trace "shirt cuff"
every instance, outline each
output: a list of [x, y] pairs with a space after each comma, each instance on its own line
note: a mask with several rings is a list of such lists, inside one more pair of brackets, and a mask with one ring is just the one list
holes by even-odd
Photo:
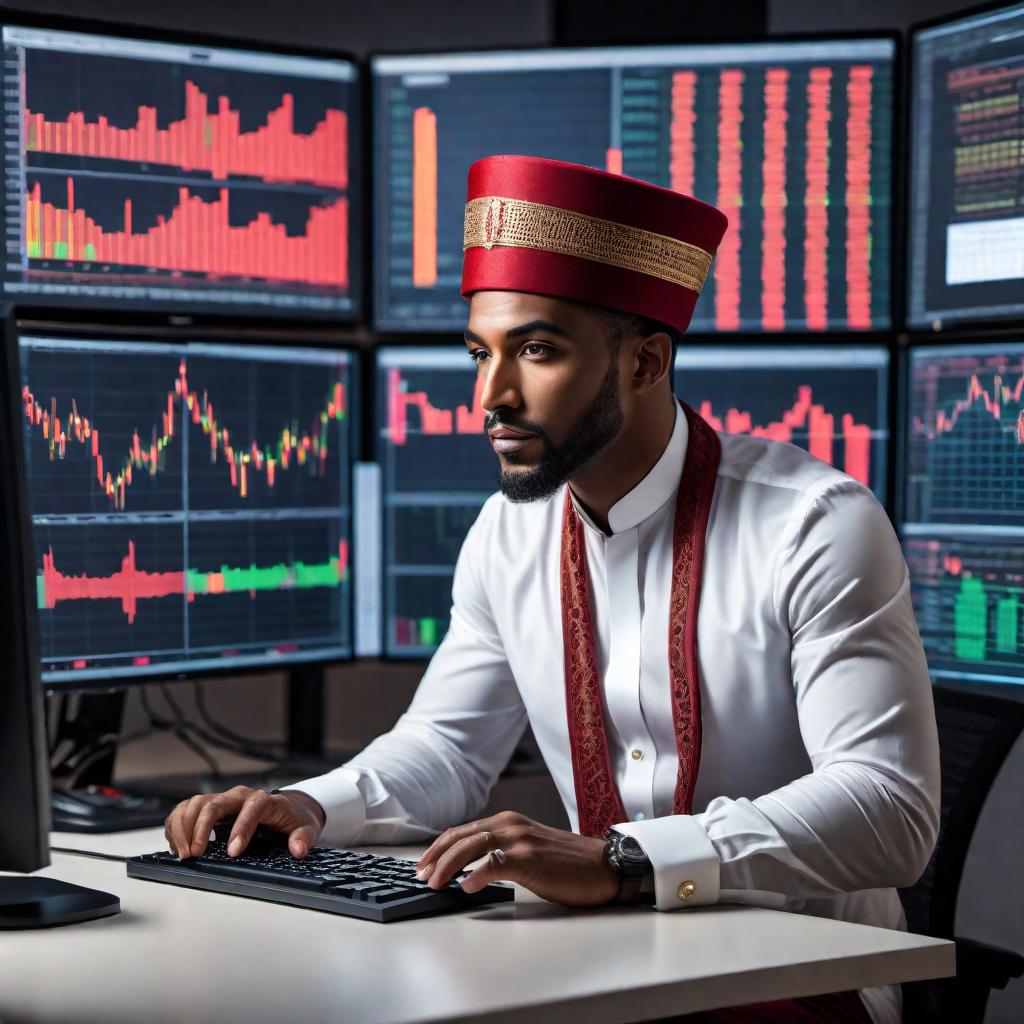
[[325, 825], [316, 845], [334, 847], [345, 847], [353, 845], [364, 828], [366, 820], [366, 807], [364, 799], [355, 781], [358, 776], [358, 771], [342, 767], [320, 776], [281, 788], [281, 791], [295, 790], [305, 793], [317, 801], [325, 811]]
[[716, 903], [719, 899], [720, 861], [707, 832], [692, 816], [672, 815], [640, 821], [626, 822], [614, 825], [616, 831], [635, 838], [651, 862], [654, 870], [655, 907], [661, 911]]

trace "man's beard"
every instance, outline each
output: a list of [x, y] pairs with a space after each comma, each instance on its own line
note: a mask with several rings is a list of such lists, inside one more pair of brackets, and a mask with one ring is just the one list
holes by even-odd
[[[521, 428], [535, 431], [545, 448], [537, 464], [529, 471], [509, 472], [499, 467], [501, 491], [508, 500], [519, 503], [545, 499], [556, 491], [593, 458], [618, 434], [624, 420], [618, 394], [618, 360], [614, 356], [600, 390], [594, 401], [577, 422], [561, 445], [555, 446], [546, 432], [534, 425], [523, 423]], [[492, 429], [501, 422], [500, 416], [487, 417], [486, 429]], [[518, 456], [513, 454], [505, 459], [512, 464]]]

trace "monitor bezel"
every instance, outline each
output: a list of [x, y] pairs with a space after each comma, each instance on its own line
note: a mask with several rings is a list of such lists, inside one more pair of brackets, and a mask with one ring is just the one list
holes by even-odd
[[[292, 347], [325, 352], [345, 352], [351, 361], [352, 392], [357, 398], [351, 421], [349, 452], [349, 494], [353, 495], [354, 463], [361, 459], [365, 440], [364, 424], [368, 404], [361, 393], [369, 360], [365, 347], [339, 340], [322, 325], [319, 334], [268, 327], [261, 330], [224, 326], [216, 328], [175, 325], [156, 330], [126, 325], [111, 325], [105, 330], [99, 325], [27, 320], [19, 315], [12, 331], [16, 348], [23, 335], [81, 340], [155, 342], [178, 344], [191, 342], [224, 346], [234, 343], [248, 347]], [[348, 624], [351, 642], [349, 655], [326, 657], [313, 653], [308, 657], [299, 656], [248, 665], [178, 667], [173, 670], [162, 670], [159, 664], [150, 672], [104, 680], [75, 678], [73, 670], [67, 673], [68, 679], [42, 679], [41, 656], [36, 659], [40, 687], [44, 694], [85, 694], [121, 692], [145, 685], [259, 676], [266, 677], [312, 666], [328, 667], [345, 665], [355, 660], [355, 602], [358, 591], [356, 558], [350, 560]], [[18, 422], [19, 435], [24, 426], [19, 415]], [[33, 551], [32, 572], [36, 571]]]
[[13, 486], [5, 486], [3, 504], [15, 521], [2, 538], [5, 578], [0, 600], [6, 631], [3, 660], [4, 673], [0, 691], [0, 736], [5, 756], [4, 796], [0, 800], [0, 811], [5, 819], [0, 826], [0, 870], [30, 872], [49, 864], [50, 799], [50, 769], [45, 727], [37, 622], [33, 596], [34, 558], [25, 557], [30, 548], [31, 526], [28, 511], [26, 470], [21, 434], [20, 367], [18, 336], [11, 305], [0, 306], [3, 352], [0, 361], [0, 409], [5, 419], [4, 440], [0, 442], [0, 463], [6, 481], [13, 481]]
[[913, 180], [912, 167], [914, 152], [913, 140], [915, 121], [913, 114], [916, 65], [915, 54], [918, 35], [924, 31], [969, 20], [989, 13], [1021, 6], [1020, 0], [989, 0], [984, 3], [969, 7], [964, 10], [911, 23], [907, 29], [905, 46], [904, 97], [905, 130], [902, 144], [905, 157], [902, 161], [903, 188], [901, 197], [903, 236], [901, 241], [904, 257], [901, 263], [903, 281], [902, 310], [902, 329], [913, 337], [924, 334], [933, 339], [961, 331], [987, 331], [1024, 326], [1024, 310], [1018, 316], [943, 319], [940, 327], [930, 330], [922, 323], [911, 323], [910, 296], [911, 229]]
[[[378, 89], [381, 76], [375, 66], [378, 59], [392, 57], [450, 57], [500, 53], [521, 54], [670, 48], [682, 46], [713, 47], [825, 42], [892, 41], [892, 111], [889, 140], [891, 160], [889, 245], [890, 260], [888, 288], [889, 325], [864, 331], [836, 328], [819, 331], [801, 331], [790, 326], [778, 332], [740, 331], [736, 332], [688, 331], [686, 336], [706, 345], [715, 339], [740, 338], [758, 344], [798, 334], [811, 341], [855, 339], [870, 344], [885, 344], [904, 325], [903, 307], [905, 260], [898, 259], [898, 245], [903, 244], [905, 162], [902, 148], [905, 132], [902, 122], [908, 100], [904, 34], [897, 30], [857, 31], [790, 33], [763, 36], [743, 35], [725, 41], [681, 40], [611, 47], [607, 43], [516, 47], [499, 45], [453, 50], [447, 48], [418, 50], [381, 48], [368, 51], [365, 61], [367, 81], [364, 90], [369, 100], [367, 164], [375, 164], [379, 142], [377, 127]], [[376, 298], [377, 245], [375, 213], [382, 187], [378, 174], [374, 174], [370, 183], [368, 228], [370, 265], [367, 277], [368, 325], [380, 344], [400, 344], [408, 337], [430, 338], [446, 336], [454, 329], [445, 327], [413, 329], [411, 325], [379, 319]]]
[[345, 311], [295, 311], [271, 307], [256, 309], [241, 303], [237, 311], [225, 305], [184, 303], [156, 300], [111, 300], [107, 305], [76, 297], [46, 296], [38, 301], [23, 301], [15, 296], [3, 295], [3, 300], [15, 306], [18, 316], [62, 316], [100, 325], [113, 322], [159, 327], [172, 324], [206, 327], [226, 323], [255, 325], [269, 319], [278, 322], [359, 326], [367, 321], [368, 275], [363, 268], [370, 251], [366, 248], [367, 200], [371, 176], [366, 160], [368, 102], [365, 61], [350, 51], [269, 42], [241, 36], [228, 37], [188, 30], [180, 31], [72, 16], [42, 14], [0, 6], [0, 27], [45, 29], [148, 42], [159, 42], [335, 61], [351, 65], [355, 73], [349, 83], [353, 94], [350, 116], [360, 122], [349, 133], [350, 190], [349, 225], [353, 252], [349, 262], [352, 309]]

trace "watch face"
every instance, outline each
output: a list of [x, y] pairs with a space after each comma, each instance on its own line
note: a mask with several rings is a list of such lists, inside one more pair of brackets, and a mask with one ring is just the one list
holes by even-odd
[[642, 848], [636, 839], [630, 836], [623, 836], [620, 845], [620, 855], [625, 862], [636, 864], [646, 864], [648, 859]]

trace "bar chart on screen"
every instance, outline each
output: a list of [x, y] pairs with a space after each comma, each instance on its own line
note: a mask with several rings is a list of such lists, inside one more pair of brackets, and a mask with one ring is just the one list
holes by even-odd
[[870, 487], [883, 502], [886, 494], [886, 454], [889, 436], [887, 401], [889, 355], [887, 349], [876, 347], [683, 347], [676, 356], [676, 392], [717, 431], [764, 437], [796, 445]]
[[111, 342], [23, 337], [23, 416], [45, 676], [54, 679], [122, 674], [180, 666], [254, 663], [269, 656], [285, 659], [350, 649], [350, 466], [352, 451], [352, 363], [347, 352], [224, 345]]
[[9, 228], [7, 290], [19, 296], [49, 295], [84, 304], [115, 298], [136, 302], [279, 308], [315, 314], [353, 309], [352, 111], [356, 76], [348, 63], [238, 51], [179, 47], [155, 42], [4, 28], [4, 83], [7, 100], [5, 205]]
[[711, 202], [725, 213], [730, 223], [695, 308], [691, 330], [708, 332], [871, 331], [889, 327], [892, 73], [893, 41], [880, 39], [806, 43], [601, 48], [374, 58], [372, 65], [376, 103], [376, 163], [380, 169], [382, 201], [375, 206], [375, 318], [379, 330], [458, 330], [466, 318], [460, 293], [466, 172], [474, 161], [492, 154], [513, 153], [567, 161], [633, 177]]

